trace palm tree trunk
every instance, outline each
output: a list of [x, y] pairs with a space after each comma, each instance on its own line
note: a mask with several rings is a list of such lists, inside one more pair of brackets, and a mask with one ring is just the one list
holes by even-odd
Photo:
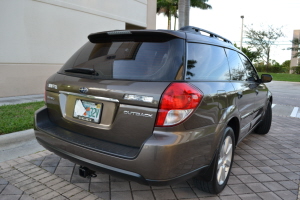
[[166, 29], [171, 30], [171, 13], [169, 11], [168, 16], [168, 28]]
[[187, 0], [179, 0], [178, 3], [178, 7], [179, 15], [178, 19], [179, 23], [179, 29], [184, 26], [185, 18], [184, 20], [185, 14], [185, 1]]
[[174, 22], [174, 30], [176, 30], [176, 23], [177, 17], [175, 15], [174, 19], [175, 17]]
[[190, 8], [190, 0], [185, 0], [185, 19], [184, 26], [189, 26], [189, 22]]
[[179, 16], [179, 28], [186, 26], [190, 25], [189, 24], [189, 18], [190, 4], [190, 0], [179, 0], [178, 4]]

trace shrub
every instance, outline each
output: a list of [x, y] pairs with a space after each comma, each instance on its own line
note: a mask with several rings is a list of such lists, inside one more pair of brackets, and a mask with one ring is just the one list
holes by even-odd
[[266, 71], [264, 66], [257, 66], [259, 67], [255, 67], [258, 72], [262, 72]]
[[300, 74], [300, 66], [293, 66], [295, 67], [291, 67], [293, 75], [294, 74]]
[[268, 72], [267, 69], [266, 65], [260, 65], [256, 67], [255, 67], [258, 72], [263, 72], [278, 73], [289, 73], [289, 67], [285, 67], [280, 65], [273, 66], [269, 66], [268, 68]]

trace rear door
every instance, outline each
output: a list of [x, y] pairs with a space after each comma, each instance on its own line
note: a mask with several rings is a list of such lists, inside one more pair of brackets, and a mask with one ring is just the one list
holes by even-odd
[[240, 139], [242, 139], [249, 131], [251, 127], [251, 122], [253, 118], [253, 111], [255, 106], [256, 96], [255, 89], [256, 91], [256, 83], [248, 78], [247, 72], [237, 52], [226, 48], [226, 53], [229, 61], [231, 78], [234, 89], [235, 87], [236, 99], [236, 104], [239, 110], [240, 116], [240, 129], [241, 127]]
[[175, 80], [182, 80], [183, 74], [182, 60], [184, 56], [184, 40], [173, 36], [168, 37], [164, 34], [157, 40], [143, 36], [139, 36], [137, 40], [131, 35], [130, 39], [118, 35], [117, 39], [109, 37], [107, 41], [102, 38], [100, 42], [93, 43], [89, 42], [67, 62], [57, 74], [48, 80], [46, 89], [47, 103], [49, 111], [49, 116], [53, 122], [61, 127], [76, 133], [107, 141], [130, 146], [139, 147], [152, 135], [156, 117], [157, 110], [160, 98], [163, 92], [170, 83]]
[[246, 70], [246, 72], [248, 76], [248, 80], [252, 82], [252, 87], [254, 91], [255, 89], [255, 94], [256, 94], [254, 107], [253, 112], [253, 117], [251, 125], [253, 127], [261, 117], [263, 110], [264, 105], [265, 107], [267, 96], [267, 90], [266, 86], [262, 83], [259, 83], [259, 78], [257, 73], [250, 61], [244, 56], [245, 55], [240, 54], [239, 55], [243, 63]]

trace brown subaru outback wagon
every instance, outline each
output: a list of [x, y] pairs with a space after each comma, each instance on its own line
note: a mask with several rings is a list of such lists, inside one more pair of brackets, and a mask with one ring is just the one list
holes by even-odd
[[214, 33], [195, 27], [184, 27], [178, 31], [162, 30], [130, 30], [93, 33], [88, 36], [89, 41], [68, 60], [59, 71], [47, 80], [45, 90], [46, 105], [35, 113], [35, 134], [39, 143], [49, 150], [80, 165], [80, 174], [85, 177], [93, 175], [94, 171], [102, 171], [147, 185], [165, 185], [185, 180], [193, 177], [195, 184], [199, 189], [212, 193], [220, 193], [227, 184], [233, 161], [235, 147], [246, 135], [254, 131], [259, 134], [267, 134], [270, 128], [272, 117], [272, 96], [264, 83], [272, 80], [272, 76], [264, 74], [260, 77], [247, 57], [232, 45], [230, 41]]

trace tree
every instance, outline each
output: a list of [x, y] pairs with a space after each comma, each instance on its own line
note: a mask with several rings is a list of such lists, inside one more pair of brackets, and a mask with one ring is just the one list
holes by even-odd
[[275, 28], [271, 26], [268, 26], [268, 28], [264, 30], [254, 30], [253, 28], [247, 27], [246, 33], [246, 37], [250, 40], [246, 43], [250, 45], [251, 48], [255, 48], [257, 52], [260, 52], [260, 58], [266, 62], [267, 66], [266, 70], [268, 71], [268, 67], [270, 63], [270, 58], [271, 46], [275, 43], [278, 38], [283, 37], [284, 37], [284, 35], [281, 30], [281, 28]]
[[[258, 61], [259, 57], [260, 59], [261, 53], [258, 51], [253, 51], [252, 52], [251, 47], [247, 46], [249, 47], [244, 48], [246, 47], [242, 47], [242, 52], [253, 62]], [[239, 49], [241, 48], [236, 46], [238, 45], [235, 44], [234, 45], [234, 46]]]
[[295, 38], [291, 41], [293, 45], [294, 46], [290, 49], [293, 51], [295, 51], [295, 53], [293, 57], [295, 58], [300, 57], [300, 42], [299, 38]]
[[211, 9], [212, 9], [211, 5], [207, 4], [208, 0], [157, 0], [157, 14], [161, 14], [162, 13], [166, 16], [168, 17], [168, 25], [167, 29], [171, 30], [171, 17], [175, 17], [175, 22], [174, 29], [175, 31], [176, 22], [176, 18], [178, 18], [178, 12], [176, 11], [179, 11], [179, 15], [183, 16], [182, 17], [181, 19], [179, 16], [179, 27], [188, 26], [189, 24], [189, 13], [190, 7], [194, 7], [199, 8], [204, 10]]
[[290, 66], [291, 60], [287, 60], [283, 62], [282, 65], [284, 67], [289, 68]]
[[177, 11], [178, 7], [177, 6], [178, 0], [157, 0], [157, 14], [161, 14], [162, 13], [166, 16], [168, 17], [168, 25], [167, 29], [171, 30], [171, 17], [174, 16], [175, 16], [175, 20], [177, 16]]
[[179, 16], [179, 28], [183, 27], [187, 25], [185, 22], [185, 18], [189, 18], [189, 13], [184, 12], [186, 11], [185, 8], [186, 4], [190, 1], [188, 0], [179, 0], [178, 6]]

